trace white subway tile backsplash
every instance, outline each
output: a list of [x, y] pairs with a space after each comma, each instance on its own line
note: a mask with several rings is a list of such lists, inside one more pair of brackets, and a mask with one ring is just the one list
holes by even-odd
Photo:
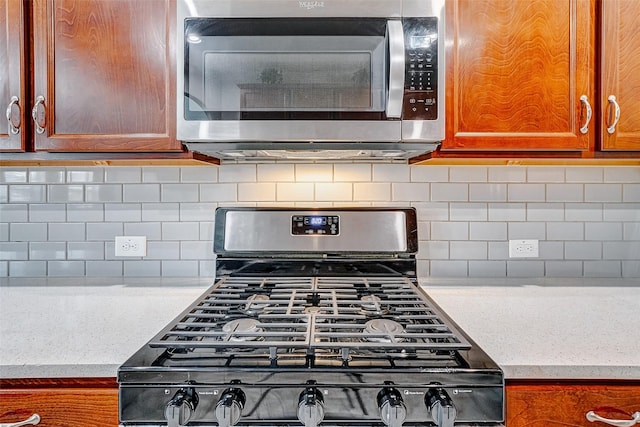
[[74, 222], [93, 222], [104, 221], [104, 205], [97, 203], [86, 203], [82, 204], [66, 204], [67, 217], [67, 221]]
[[[136, 276], [159, 277], [163, 275], [214, 277], [215, 265], [212, 243], [216, 206], [294, 206], [305, 207], [412, 206], [417, 209], [419, 238], [418, 271], [420, 275], [459, 277], [640, 277], [640, 167], [462, 166], [308, 162], [304, 163], [272, 163], [177, 167], [154, 166], [136, 167], [22, 167], [0, 169], [0, 276]], [[148, 256], [131, 259], [114, 256], [115, 235], [147, 235]], [[508, 239], [539, 239], [541, 256], [536, 259], [509, 259]]]
[[[427, 183], [391, 183], [392, 195], [392, 200], [398, 202], [410, 202], [414, 201], [419, 202], [426, 202], [430, 200], [430, 185]], [[384, 183], [381, 185], [388, 185], [390, 184]]]
[[104, 218], [105, 222], [137, 222], [141, 221], [141, 203], [106, 203], [104, 206]]
[[162, 224], [162, 241], [173, 240], [177, 241], [188, 240], [199, 240], [199, 224], [196, 222], [166, 222]]
[[63, 204], [29, 204], [29, 222], [47, 222], [49, 223], [64, 222], [67, 220], [67, 205]]
[[372, 166], [368, 164], [341, 164], [339, 163], [334, 165], [334, 182], [370, 182], [372, 179]]
[[42, 203], [46, 202], [46, 185], [30, 185], [9, 185], [9, 203]]
[[29, 259], [34, 260], [63, 260], [67, 258], [66, 245], [64, 242], [33, 242], [29, 244]]
[[47, 241], [47, 223], [10, 223], [9, 232], [10, 240], [16, 242]]
[[251, 164], [243, 165], [240, 164], [236, 165], [228, 165], [223, 167], [218, 170], [218, 178], [219, 182], [223, 183], [232, 182], [256, 182], [257, 176], [256, 169], [256, 165]]
[[199, 201], [199, 192], [200, 188], [198, 184], [192, 183], [186, 184], [161, 184], [161, 202], [195, 202]]
[[[391, 183], [369, 183], [371, 182], [362, 183], [358, 182], [353, 184], [354, 200], [382, 202], [391, 200]], [[398, 184], [401, 185], [408, 185], [406, 184]]]
[[201, 202], [235, 202], [237, 199], [237, 184], [233, 183], [224, 183], [220, 184], [200, 184], [199, 193]]
[[406, 165], [396, 164], [372, 164], [372, 180], [375, 182], [410, 182], [410, 169]]
[[[119, 202], [123, 201], [123, 186], [119, 184], [86, 184], [84, 187], [84, 194], [85, 201], [90, 203]], [[143, 201], [138, 199], [133, 201]], [[158, 197], [155, 201], [159, 201]], [[127, 184], [128, 187], [130, 184]]]
[[276, 184], [276, 201], [281, 202], [314, 201], [314, 183], [296, 183], [282, 182]]
[[295, 164], [295, 178], [296, 182], [312, 182], [316, 183], [321, 182], [329, 182], [333, 181], [333, 164]]
[[142, 183], [142, 172], [141, 168], [137, 167], [109, 167], [104, 170], [105, 182], [112, 183]]
[[[97, 167], [95, 168], [86, 168], [88, 169], [77, 168], [71, 169], [66, 171], [66, 181], [69, 183], [103, 183], [105, 180], [105, 172], [104, 168]], [[135, 176], [135, 173], [124, 169], [120, 169], [117, 171], [113, 171], [109, 168], [112, 177], [119, 174], [125, 176], [130, 174]]]
[[257, 182], [295, 182], [295, 169], [293, 164], [257, 164]]
[[238, 194], [237, 196], [239, 201], [244, 201], [267, 202], [276, 200], [276, 183], [238, 183]]
[[142, 167], [142, 182], [149, 183], [175, 183], [180, 182], [180, 168], [172, 167]]
[[622, 202], [622, 184], [585, 184], [585, 202]]
[[61, 261], [58, 260], [54, 261], [47, 261], [47, 276], [52, 277], [70, 277], [85, 276], [85, 263], [82, 261]]
[[160, 184], [126, 184], [122, 186], [123, 202], [161, 202], [161, 188]]
[[525, 184], [509, 183], [507, 189], [507, 197], [509, 202], [540, 202], [545, 201], [545, 184], [529, 183]]
[[464, 201], [469, 201], [469, 185], [465, 183], [431, 183], [431, 201], [447, 201], [449, 202]]
[[103, 260], [105, 257], [105, 246], [103, 242], [92, 242], [76, 241], [76, 242], [67, 242], [67, 258], [71, 260]]
[[315, 183], [315, 199], [319, 201], [353, 201], [353, 185], [350, 183]]
[[469, 186], [469, 201], [474, 202], [506, 202], [507, 198], [507, 184], [501, 183], [481, 184], [477, 183], [471, 183]]
[[455, 168], [451, 169], [449, 179], [450, 182], [465, 182], [463, 183], [477, 182], [482, 183], [487, 182], [488, 176], [488, 170], [486, 167], [474, 166], [462, 166]]

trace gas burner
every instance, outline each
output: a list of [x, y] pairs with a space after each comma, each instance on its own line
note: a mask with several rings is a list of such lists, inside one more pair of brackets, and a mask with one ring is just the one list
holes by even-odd
[[383, 307], [381, 303], [382, 302], [381, 298], [375, 295], [366, 295], [360, 298], [361, 306], [361, 314], [370, 315], [381, 315], [388, 314], [389, 310]]
[[[257, 320], [249, 318], [242, 318], [233, 320], [223, 325], [222, 330], [228, 334], [227, 337], [229, 341], [239, 342], [246, 341], [252, 341], [258, 338], [257, 334], [263, 331], [263, 329], [258, 327], [260, 322]], [[235, 335], [237, 334], [251, 334], [249, 335]]]
[[269, 301], [270, 299], [268, 295], [258, 294], [253, 294], [247, 298], [246, 302], [240, 311], [248, 315], [253, 316], [263, 312], [266, 308], [270, 306]]
[[304, 314], [317, 314], [322, 312], [322, 308], [321, 307], [313, 306], [308, 306], [310, 307], [306, 307], [303, 311]]
[[374, 319], [365, 323], [363, 332], [367, 341], [383, 343], [395, 343], [404, 341], [404, 339], [397, 336], [405, 333], [404, 328], [402, 325], [395, 321], [387, 319]]

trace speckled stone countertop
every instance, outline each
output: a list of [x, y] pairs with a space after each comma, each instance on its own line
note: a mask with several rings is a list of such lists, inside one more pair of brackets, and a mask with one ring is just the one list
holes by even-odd
[[[640, 279], [425, 279], [420, 283], [447, 314], [502, 367], [508, 379], [640, 379]], [[113, 279], [80, 278], [68, 279], [13, 279], [1, 278], [0, 283], [0, 378], [84, 377], [115, 377], [118, 366], [149, 340], [212, 284], [212, 279], [141, 279], [135, 278]]]

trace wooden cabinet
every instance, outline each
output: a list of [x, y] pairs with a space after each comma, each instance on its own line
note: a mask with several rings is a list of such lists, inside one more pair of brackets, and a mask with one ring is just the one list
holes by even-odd
[[446, 139], [441, 146], [443, 151], [453, 150], [498, 151], [503, 153], [511, 151], [588, 150], [595, 133], [593, 125], [586, 131], [579, 130], [586, 120], [586, 105], [580, 101], [583, 94], [592, 105], [594, 100], [593, 69], [594, 63], [593, 40], [593, 2], [588, 0], [535, 0], [525, 1], [503, 0], [448, 0], [447, 5], [447, 124]]
[[99, 427], [118, 426], [118, 389], [114, 379], [106, 383], [103, 379], [100, 384], [93, 384], [88, 380], [67, 380], [63, 381], [49, 380], [43, 380], [47, 385], [36, 385], [33, 380], [26, 381], [31, 384], [27, 387], [9, 388], [1, 387], [0, 392], [0, 423], [13, 423], [22, 421], [37, 413], [41, 419], [38, 427]]
[[36, 150], [57, 151], [181, 151], [181, 145], [175, 138], [175, 60], [174, 56], [175, 8], [174, 0], [33, 0], [33, 54], [34, 82], [32, 98], [36, 116], [33, 133]]
[[[602, 89], [600, 114], [602, 139], [601, 150], [640, 150], [640, 71], [640, 38], [638, 34], [640, 30], [640, 2], [636, 0], [607, 0], [601, 2], [602, 25], [601, 32], [602, 59], [601, 85]], [[616, 124], [612, 127], [616, 119], [616, 102], [619, 106], [619, 118]]]
[[25, 151], [26, 138], [24, 130], [24, 112], [27, 108], [26, 82], [27, 80], [25, 59], [23, 23], [25, 16], [23, 0], [0, 0], [0, 33], [6, 36], [0, 38], [0, 111], [2, 115], [0, 119], [0, 151]]
[[[0, 38], [0, 99], [3, 116], [0, 132], [0, 151], [114, 152], [182, 152], [182, 144], [176, 140], [175, 123], [176, 106], [175, 83], [175, 0], [35, 0], [27, 2], [20, 0], [0, 0], [0, 31], [9, 36]], [[13, 130], [4, 114], [14, 96], [18, 100], [11, 105], [10, 118], [14, 126]]]
[[635, 412], [640, 412], [640, 384], [621, 382], [608, 384], [582, 383], [523, 383], [507, 384], [506, 391], [506, 427], [546, 427], [561, 426], [566, 427], [603, 426], [608, 425], [601, 422], [588, 422], [585, 415], [590, 411], [594, 411], [597, 415], [611, 419], [630, 420]]

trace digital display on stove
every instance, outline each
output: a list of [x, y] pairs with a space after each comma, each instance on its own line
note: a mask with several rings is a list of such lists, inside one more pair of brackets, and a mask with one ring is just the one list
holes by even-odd
[[335, 215], [294, 215], [292, 218], [292, 224], [291, 229], [293, 235], [339, 235], [339, 216]]

